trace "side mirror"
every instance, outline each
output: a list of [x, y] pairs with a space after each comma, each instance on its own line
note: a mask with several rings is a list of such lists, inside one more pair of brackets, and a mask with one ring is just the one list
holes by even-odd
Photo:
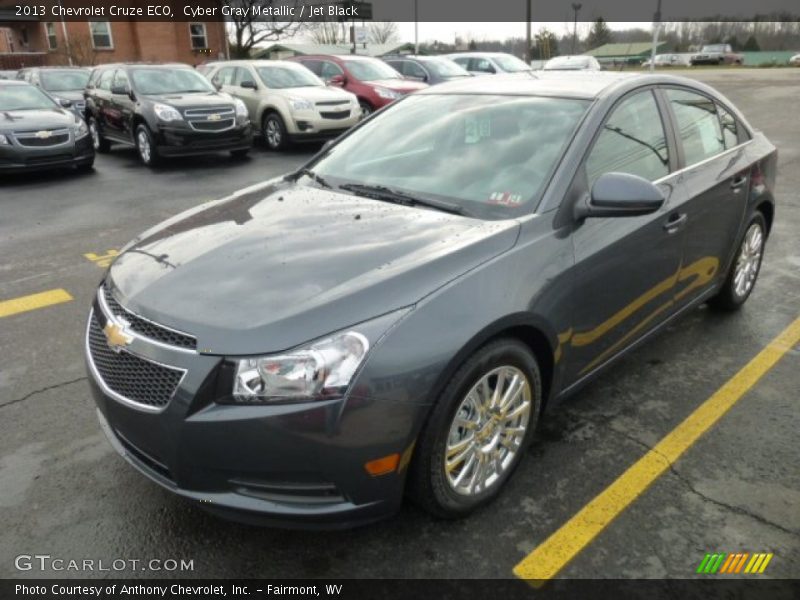
[[341, 74], [338, 74], [331, 77], [328, 81], [328, 85], [340, 86], [344, 86], [347, 81], [345, 75]]
[[645, 179], [635, 175], [620, 173], [606, 173], [598, 178], [592, 186], [590, 197], [579, 200], [574, 209], [574, 217], [579, 220], [594, 217], [616, 217], [639, 216], [653, 213], [660, 209], [665, 200], [663, 193], [654, 185]]
[[64, 108], [71, 108], [73, 104], [73, 102], [69, 100], [63, 98], [58, 100], [60, 106]]
[[246, 89], [250, 89], [254, 90], [258, 89], [256, 83], [252, 80], [246, 80], [241, 82], [240, 87]]
[[130, 91], [129, 87], [125, 85], [113, 85], [111, 88], [111, 93], [115, 95], [129, 95]]

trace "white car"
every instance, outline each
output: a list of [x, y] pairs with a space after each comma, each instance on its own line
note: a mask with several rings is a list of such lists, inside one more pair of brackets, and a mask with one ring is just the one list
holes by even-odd
[[546, 71], [597, 71], [601, 70], [601, 65], [594, 57], [590, 56], [579, 55], [577, 56], [561, 56], [553, 58], [547, 61], [543, 68]]
[[497, 52], [471, 52], [467, 53], [457, 53], [445, 55], [444, 56], [456, 63], [466, 70], [474, 75], [486, 75], [502, 73], [513, 73], [530, 72], [531, 68], [528, 64], [515, 56], [510, 54]]
[[[655, 60], [654, 62], [656, 67], [672, 67], [670, 66], [686, 67], [691, 66], [691, 54], [684, 54], [674, 53], [672, 54], [659, 54], [655, 56]], [[648, 59], [642, 63], [642, 67], [649, 67], [651, 61]]]
[[790, 65], [795, 66], [800, 66], [800, 53], [793, 55], [788, 61]]
[[337, 137], [360, 121], [361, 111], [356, 96], [338, 87], [328, 87], [320, 78], [300, 64], [287, 61], [265, 60], [238, 60], [213, 63], [206, 75], [217, 88], [243, 101], [247, 107], [251, 121], [259, 128], [268, 147], [273, 150], [282, 150], [293, 142], [328, 140]]

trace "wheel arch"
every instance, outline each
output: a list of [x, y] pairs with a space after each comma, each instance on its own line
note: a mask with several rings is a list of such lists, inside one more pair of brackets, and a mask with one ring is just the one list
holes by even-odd
[[771, 231], [774, 218], [774, 207], [773, 203], [768, 200], [763, 200], [756, 206], [755, 210], [763, 215], [766, 222], [767, 231], [766, 232], [768, 236]]

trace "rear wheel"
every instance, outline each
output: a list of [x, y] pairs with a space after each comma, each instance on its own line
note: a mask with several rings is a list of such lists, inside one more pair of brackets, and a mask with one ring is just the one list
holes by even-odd
[[746, 229], [735, 258], [724, 284], [720, 291], [709, 303], [713, 306], [725, 310], [735, 310], [741, 307], [749, 297], [755, 285], [760, 270], [766, 238], [766, 222], [761, 212], [756, 212]]
[[418, 442], [408, 484], [409, 496], [434, 515], [446, 518], [464, 517], [496, 497], [520, 460], [537, 424], [541, 406], [541, 384], [540, 372], [535, 358], [527, 346], [515, 339], [500, 339], [486, 345], [469, 358], [448, 383], [432, 412]]
[[141, 162], [149, 167], [154, 166], [159, 162], [159, 156], [151, 133], [146, 125], [140, 124], [136, 130], [136, 146]]
[[99, 153], [107, 153], [110, 149], [110, 142], [102, 136], [98, 123], [94, 117], [89, 117], [88, 123], [88, 127], [92, 140], [95, 151]]

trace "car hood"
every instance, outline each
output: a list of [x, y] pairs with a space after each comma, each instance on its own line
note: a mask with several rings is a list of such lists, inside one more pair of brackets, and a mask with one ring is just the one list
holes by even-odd
[[5, 111], [0, 111], [0, 131], [21, 130], [35, 130], [52, 129], [62, 127], [66, 127], [75, 125], [75, 118], [74, 113], [55, 107], [51, 109], [35, 110]]
[[65, 90], [63, 91], [59, 91], [47, 92], [53, 97], [59, 99], [63, 99], [68, 100], [73, 102], [84, 101], [83, 90]]
[[366, 82], [364, 82], [374, 87], [376, 86], [383, 87], [402, 93], [408, 93], [429, 87], [427, 84], [410, 80], [390, 79], [385, 80], [377, 80]]
[[154, 101], [164, 103], [179, 108], [214, 106], [218, 106], [221, 104], [231, 104], [233, 99], [230, 95], [220, 92], [209, 92], [207, 93], [171, 94], [149, 95], [143, 95], [143, 96]]
[[302, 98], [313, 102], [326, 101], [348, 101], [352, 99], [353, 95], [337, 87], [310, 87], [290, 88], [282, 90], [288, 96]]
[[483, 221], [421, 208], [412, 208], [282, 181], [233, 196], [184, 213], [139, 236], [120, 255], [109, 270], [111, 284], [119, 301], [131, 311], [162, 324], [195, 335], [202, 353], [236, 355], [277, 352], [412, 304], [478, 265], [513, 247], [520, 227], [516, 221]]

